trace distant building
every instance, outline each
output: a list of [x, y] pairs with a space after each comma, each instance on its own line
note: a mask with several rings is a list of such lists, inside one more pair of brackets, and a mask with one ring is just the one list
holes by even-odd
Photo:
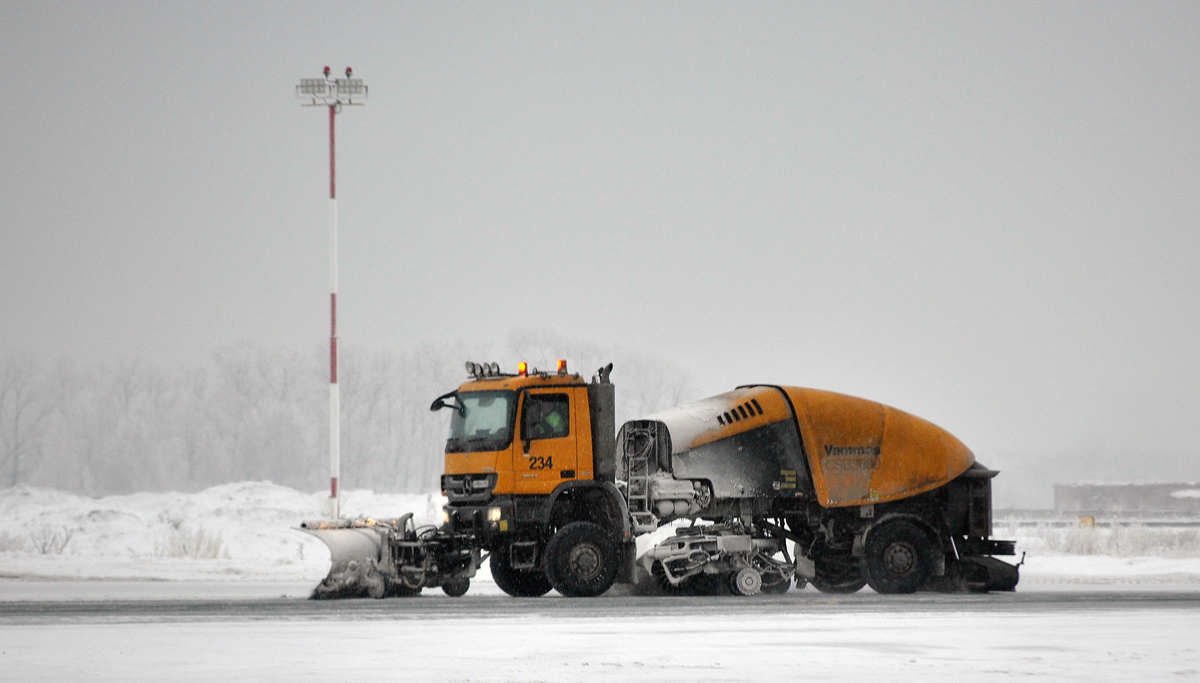
[[1054, 485], [1054, 510], [1065, 512], [1165, 512], [1200, 513], [1200, 483], [1160, 483], [1156, 484], [1088, 484]]

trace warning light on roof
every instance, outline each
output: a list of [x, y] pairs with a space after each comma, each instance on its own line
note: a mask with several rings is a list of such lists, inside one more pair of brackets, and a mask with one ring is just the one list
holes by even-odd
[[518, 362], [518, 374], [521, 376], [527, 376], [527, 363], [523, 362]]
[[565, 359], [561, 359], [557, 361], [557, 368], [558, 374], [563, 375], [567, 374], [567, 363]]

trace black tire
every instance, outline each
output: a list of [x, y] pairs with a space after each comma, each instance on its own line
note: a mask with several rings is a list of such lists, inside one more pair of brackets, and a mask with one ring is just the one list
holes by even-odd
[[928, 584], [934, 568], [934, 543], [924, 529], [909, 521], [894, 520], [871, 530], [866, 539], [863, 564], [866, 571], [868, 584], [877, 592], [885, 594], [905, 594], [914, 592]]
[[442, 589], [445, 594], [451, 597], [460, 597], [469, 591], [470, 579], [452, 579], [442, 583]]
[[838, 551], [825, 549], [814, 554], [815, 576], [808, 581], [821, 592], [835, 594], [850, 594], [861, 590], [867, 583], [862, 571], [861, 562], [847, 551]]
[[592, 597], [602, 594], [611, 587], [616, 577], [619, 554], [611, 534], [602, 526], [589, 522], [573, 522], [561, 528], [547, 543], [545, 554], [546, 576], [552, 586], [566, 597]]
[[493, 578], [498, 587], [506, 593], [515, 597], [539, 597], [549, 592], [551, 586], [544, 572], [536, 569], [524, 570], [513, 569], [510, 564], [509, 547], [505, 546], [491, 553], [489, 562]]

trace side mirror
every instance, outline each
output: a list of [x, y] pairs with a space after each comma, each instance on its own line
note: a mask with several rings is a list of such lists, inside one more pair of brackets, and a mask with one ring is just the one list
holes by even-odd
[[[465, 406], [457, 403], [457, 392], [450, 392], [441, 396], [434, 400], [430, 407], [430, 411], [434, 412], [447, 407], [455, 409], [460, 416], [465, 416]], [[445, 402], [450, 398], [455, 398], [455, 403], [449, 404]]]

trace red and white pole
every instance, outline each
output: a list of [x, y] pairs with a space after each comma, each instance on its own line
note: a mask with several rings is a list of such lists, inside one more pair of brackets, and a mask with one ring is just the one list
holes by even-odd
[[337, 376], [338, 355], [337, 346], [337, 308], [336, 303], [338, 287], [338, 229], [335, 174], [335, 119], [338, 105], [332, 104], [329, 109], [330, 197], [330, 284], [331, 290], [330, 381], [330, 502], [331, 516], [336, 520], [340, 515], [338, 492], [338, 483], [340, 472], [340, 395]]
[[324, 78], [302, 78], [296, 88], [296, 96], [304, 106], [327, 106], [329, 110], [329, 200], [330, 278], [330, 495], [326, 512], [335, 519], [340, 516], [339, 486], [340, 470], [340, 397], [338, 383], [337, 320], [338, 262], [338, 220], [336, 198], [336, 186], [335, 121], [343, 106], [359, 106], [365, 104], [368, 91], [362, 79], [352, 78], [352, 70], [347, 66], [344, 79], [331, 77], [331, 69], [327, 66], [323, 70]]

